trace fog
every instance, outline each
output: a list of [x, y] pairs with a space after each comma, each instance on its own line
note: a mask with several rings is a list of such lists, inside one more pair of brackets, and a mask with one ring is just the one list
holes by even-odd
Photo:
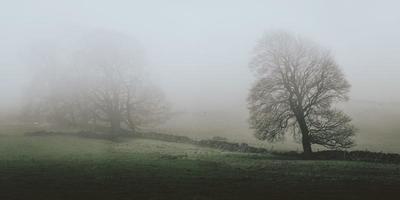
[[126, 35], [134, 39], [144, 50], [147, 70], [152, 81], [162, 89], [174, 112], [185, 113], [168, 121], [155, 129], [166, 132], [197, 137], [208, 137], [219, 135], [236, 140], [257, 141], [253, 138], [247, 122], [248, 115], [246, 99], [254, 78], [248, 66], [253, 48], [265, 31], [282, 30], [293, 32], [312, 39], [331, 50], [351, 85], [350, 101], [342, 106], [349, 112], [358, 128], [358, 148], [394, 152], [400, 152], [399, 143], [400, 95], [399, 91], [400, 81], [400, 55], [400, 14], [398, 10], [400, 3], [395, 1], [246, 1], [98, 1], [71, 0], [67, 1], [16, 1], [4, 3], [0, 8], [0, 108], [4, 114], [16, 110], [20, 107], [32, 75], [32, 53], [50, 46], [65, 49], [73, 48], [80, 39], [95, 32], [108, 31]]

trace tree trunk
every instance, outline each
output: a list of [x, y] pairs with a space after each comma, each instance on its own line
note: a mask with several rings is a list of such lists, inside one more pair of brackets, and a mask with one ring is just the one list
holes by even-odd
[[95, 131], [96, 131], [97, 125], [97, 116], [95, 115], [93, 115], [93, 119], [92, 130]]
[[309, 134], [309, 130], [305, 120], [304, 114], [303, 113], [299, 113], [301, 114], [296, 115], [297, 121], [299, 125], [302, 135], [302, 141], [303, 151], [305, 158], [310, 158], [312, 151], [310, 138]]
[[121, 124], [120, 120], [116, 119], [111, 119], [111, 128], [112, 134], [116, 134], [120, 132], [119, 131], [121, 130]]
[[302, 142], [303, 150], [305, 158], [310, 158], [312, 151], [311, 145], [310, 141], [309, 136], [308, 134], [302, 134]]

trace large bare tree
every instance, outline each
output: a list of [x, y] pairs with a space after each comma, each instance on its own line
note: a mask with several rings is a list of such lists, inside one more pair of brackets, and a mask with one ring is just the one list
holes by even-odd
[[31, 93], [29, 99], [35, 100], [29, 102], [28, 111], [37, 113], [35, 118], [41, 118], [45, 121], [54, 124], [73, 125], [81, 127], [92, 127], [98, 125], [109, 125], [112, 133], [118, 133], [123, 127], [135, 130], [146, 125], [162, 122], [168, 115], [168, 105], [161, 90], [152, 83], [146, 73], [144, 66], [144, 56], [137, 43], [127, 36], [106, 31], [93, 33], [77, 42], [77, 46], [68, 51], [63, 50], [56, 56], [46, 51], [39, 61], [41, 67], [34, 68], [36, 75], [32, 81]]
[[312, 41], [286, 32], [271, 32], [265, 34], [256, 46], [250, 66], [256, 74], [257, 79], [251, 90], [248, 98], [251, 126], [255, 131], [255, 135], [258, 139], [272, 141], [283, 140], [285, 133], [292, 132], [297, 140], [301, 140], [304, 153], [308, 157], [312, 152], [312, 143], [333, 149], [351, 147], [354, 143], [352, 139], [355, 129], [350, 123], [351, 119], [341, 111], [333, 107], [335, 102], [347, 100], [347, 96], [350, 86], [330, 52]]

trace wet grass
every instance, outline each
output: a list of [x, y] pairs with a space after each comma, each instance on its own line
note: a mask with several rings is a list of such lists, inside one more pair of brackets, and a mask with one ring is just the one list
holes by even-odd
[[288, 157], [265, 154], [252, 154], [225, 152], [219, 150], [200, 147], [192, 145], [141, 139], [128, 139], [115, 142], [105, 140], [87, 139], [69, 136], [41, 136], [31, 137], [7, 134], [0, 137], [0, 199], [164, 199], [379, 199], [400, 194], [400, 165], [347, 161], [309, 161], [292, 159]]

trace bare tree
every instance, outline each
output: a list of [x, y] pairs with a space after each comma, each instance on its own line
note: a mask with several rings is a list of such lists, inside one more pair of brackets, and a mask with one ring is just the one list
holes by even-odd
[[88, 95], [94, 104], [95, 117], [100, 120], [109, 122], [113, 132], [118, 132], [121, 128], [121, 124], [133, 130], [150, 123], [156, 123], [165, 118], [168, 110], [168, 106], [160, 89], [154, 86], [146, 75], [143, 68], [144, 62], [142, 51], [138, 48], [135, 42], [121, 35], [115, 38], [115, 34], [103, 33], [90, 38], [86, 40], [86, 47], [79, 53], [80, 57], [79, 63], [86, 67], [89, 79]]
[[355, 129], [350, 123], [351, 119], [342, 112], [332, 107], [333, 103], [346, 100], [350, 86], [328, 50], [307, 39], [284, 32], [272, 32], [265, 35], [259, 42], [255, 49], [255, 54], [249, 66], [256, 72], [257, 80], [251, 90], [248, 98], [251, 126], [255, 131], [255, 135], [258, 139], [272, 141], [282, 140], [285, 134], [291, 131], [295, 137], [301, 139], [304, 153], [308, 157], [312, 151], [311, 144], [317, 144], [329, 148], [350, 148], [354, 143], [352, 139]]
[[[32, 93], [41, 94], [38, 102], [45, 112], [41, 113], [47, 121], [68, 124], [73, 124], [80, 127], [101, 124], [109, 124], [112, 133], [118, 133], [123, 127], [136, 130], [142, 126], [160, 122], [167, 118], [168, 110], [168, 104], [165, 100], [162, 91], [152, 84], [145, 72], [143, 53], [136, 43], [126, 36], [110, 32], [98, 32], [80, 40], [77, 48], [68, 52], [63, 52], [69, 54], [66, 59], [44, 65], [52, 67], [38, 68], [37, 76], [31, 84], [40, 86], [32, 88]], [[31, 103], [29, 108], [34, 108], [40, 105]]]

